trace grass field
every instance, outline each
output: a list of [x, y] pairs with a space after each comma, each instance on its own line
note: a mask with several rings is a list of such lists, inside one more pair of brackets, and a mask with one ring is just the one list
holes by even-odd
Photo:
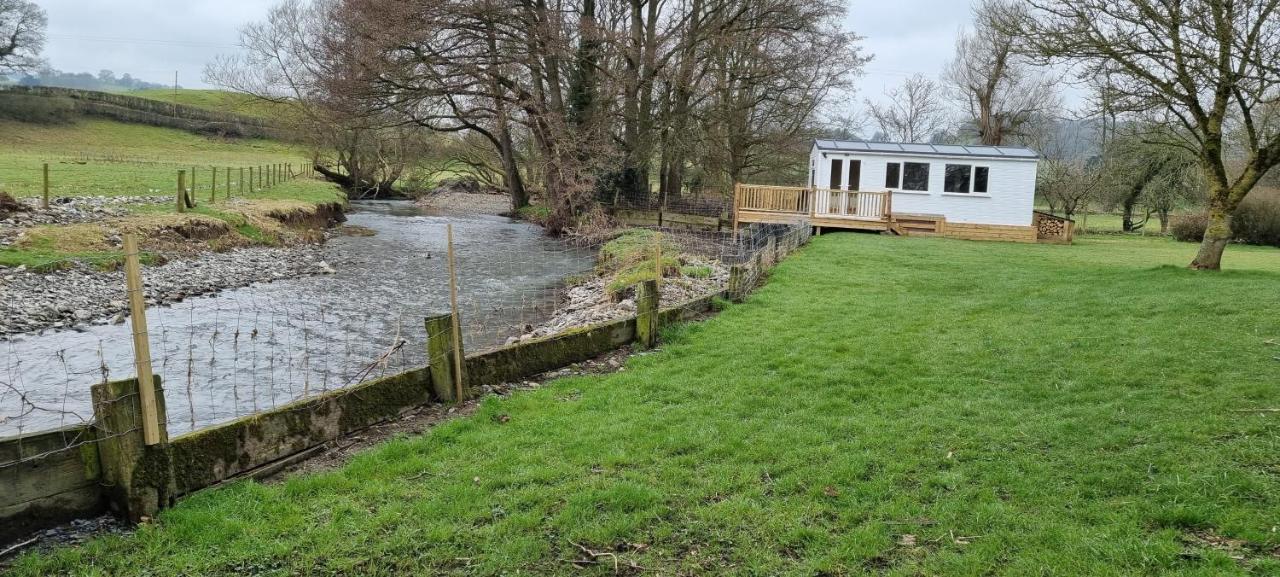
[[170, 89], [146, 89], [126, 92], [127, 95], [184, 105], [216, 111], [265, 118], [278, 114], [282, 110], [281, 106], [260, 100], [248, 95], [218, 90], [181, 89], [177, 91]]
[[[361, 455], [343, 469], [269, 485], [240, 481], [191, 496], [131, 536], [98, 539], [85, 546], [21, 558], [15, 575], [403, 575], [407, 574], [604, 575], [622, 574], [689, 575], [1229, 575], [1280, 574], [1280, 414], [1259, 410], [1279, 408], [1280, 250], [1230, 247], [1224, 274], [1185, 271], [1195, 246], [1141, 238], [1087, 238], [1072, 246], [998, 244], [831, 233], [783, 263], [762, 290], [711, 320], [667, 330], [661, 351], [631, 359], [623, 373], [561, 379], [536, 392], [486, 401], [477, 415], [445, 424], [421, 437], [396, 439]], [[579, 546], [609, 554], [581, 570], [570, 562], [587, 556]]]
[[209, 185], [209, 170], [211, 166], [235, 168], [280, 163], [303, 164], [307, 159], [302, 149], [275, 141], [213, 138], [171, 129], [90, 119], [85, 119], [72, 125], [48, 126], [0, 121], [0, 189], [18, 197], [39, 196], [42, 192], [42, 163], [50, 163], [51, 196], [168, 194], [176, 189], [176, 170], [197, 167], [199, 172], [197, 184]]

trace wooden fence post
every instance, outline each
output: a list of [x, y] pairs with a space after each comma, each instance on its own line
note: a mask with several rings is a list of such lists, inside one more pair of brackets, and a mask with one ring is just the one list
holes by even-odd
[[465, 373], [464, 357], [462, 351], [462, 336], [460, 326], [461, 321], [458, 307], [456, 266], [452, 224], [447, 224], [448, 261], [448, 267], [450, 283], [450, 294], [455, 364], [456, 369], [454, 373], [456, 399], [460, 401], [467, 399], [467, 394], [464, 384]]
[[727, 292], [730, 300], [734, 302], [742, 302], [745, 298], [748, 291], [746, 271], [744, 265], [731, 265], [730, 270]]
[[432, 391], [436, 398], [444, 402], [457, 401], [456, 392], [457, 374], [460, 369], [455, 360], [454, 351], [456, 343], [454, 338], [453, 313], [447, 313], [426, 318], [428, 367], [431, 375]]
[[176, 197], [177, 213], [184, 213], [186, 209], [185, 196], [185, 170], [179, 170], [178, 173], [177, 192]]
[[145, 385], [154, 383], [145, 312], [146, 306], [140, 267], [140, 256], [136, 235], [128, 232], [124, 237], [125, 265], [127, 294], [130, 310], [137, 381], [142, 384], [139, 388], [144, 444], [153, 445], [161, 442], [160, 421], [154, 387]]
[[660, 292], [656, 280], [648, 280], [640, 283], [637, 288], [636, 297], [637, 314], [636, 319], [636, 341], [644, 348], [653, 348], [657, 342], [659, 326], [659, 314]]
[[190, 182], [189, 197], [194, 203], [194, 200], [198, 191], [197, 178], [197, 170], [195, 166], [192, 166], [190, 174]]
[[212, 203], [216, 201], [217, 181], [217, 171], [216, 167], [211, 167], [211, 181], [210, 198], [209, 202]]
[[230, 200], [231, 196], [231, 167], [225, 167], [225, 194], [226, 200]]
[[50, 209], [50, 179], [49, 164], [44, 162], [43, 167], [43, 185], [42, 208], [46, 209]]
[[238, 180], [239, 192], [242, 196], [245, 191], [245, 167], [239, 167], [239, 176]]
[[661, 289], [664, 272], [661, 238], [661, 233], [657, 233], [655, 236], [655, 279], [659, 290]]

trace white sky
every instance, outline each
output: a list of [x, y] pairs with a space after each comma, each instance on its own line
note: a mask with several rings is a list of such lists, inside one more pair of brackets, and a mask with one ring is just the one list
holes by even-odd
[[[53, 67], [66, 71], [97, 73], [101, 68], [162, 84], [172, 83], [175, 70], [178, 74], [178, 82], [185, 87], [205, 87], [201, 80], [204, 65], [216, 55], [236, 50], [240, 25], [263, 17], [274, 0], [36, 0], [49, 15], [49, 41], [44, 54]], [[917, 72], [936, 79], [951, 57], [956, 37], [971, 20], [972, 0], [849, 0], [847, 27], [865, 38], [863, 48], [876, 56], [858, 83], [857, 103], [864, 98], [882, 99], [884, 91]]]

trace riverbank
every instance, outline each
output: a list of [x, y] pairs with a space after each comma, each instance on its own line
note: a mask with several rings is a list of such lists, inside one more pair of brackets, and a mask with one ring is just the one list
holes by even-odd
[[148, 305], [166, 305], [197, 296], [256, 283], [334, 272], [324, 260], [319, 247], [331, 233], [331, 227], [345, 220], [345, 204], [331, 186], [318, 182], [288, 183], [270, 194], [203, 204], [181, 215], [155, 197], [77, 197], [61, 199], [46, 210], [27, 198], [17, 210], [8, 211], [0, 222], [0, 335], [122, 322], [127, 308], [122, 271], [124, 234], [137, 234], [142, 251]]
[[134, 575], [143, 567], [155, 574], [230, 575], [261, 570], [281, 574], [479, 574], [596, 575], [627, 574], [1043, 574], [1276, 575], [1280, 479], [1275, 473], [1275, 364], [1280, 273], [1275, 251], [1233, 246], [1233, 274], [1200, 274], [1182, 268], [1195, 246], [1143, 239], [1084, 239], [1069, 247], [833, 233], [821, 237], [773, 270], [765, 287], [706, 322], [667, 330], [659, 351], [630, 359], [622, 372], [559, 379], [532, 391], [483, 403], [477, 413], [363, 452], [337, 471], [294, 477], [282, 483], [237, 482], [192, 495], [133, 534], [21, 557], [13, 575]]
[[[123, 272], [105, 270], [77, 262], [69, 267], [49, 272], [37, 272], [22, 266], [10, 269], [0, 267], [0, 336], [44, 330], [123, 323], [128, 310]], [[206, 252], [144, 269], [147, 306], [168, 305], [189, 298], [256, 283], [323, 274], [332, 274], [335, 270], [324, 261], [319, 244], [307, 244], [283, 248], [249, 247], [223, 252]]]

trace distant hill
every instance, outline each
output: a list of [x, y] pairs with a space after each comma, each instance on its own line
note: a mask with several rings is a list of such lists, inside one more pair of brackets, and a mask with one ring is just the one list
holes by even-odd
[[53, 87], [12, 85], [0, 88], [0, 116], [30, 123], [64, 123], [80, 116], [101, 117], [123, 122], [175, 128], [191, 132], [232, 137], [273, 138], [286, 138], [287, 134], [275, 121], [280, 116], [264, 115], [249, 115], [164, 101], [127, 94]]

